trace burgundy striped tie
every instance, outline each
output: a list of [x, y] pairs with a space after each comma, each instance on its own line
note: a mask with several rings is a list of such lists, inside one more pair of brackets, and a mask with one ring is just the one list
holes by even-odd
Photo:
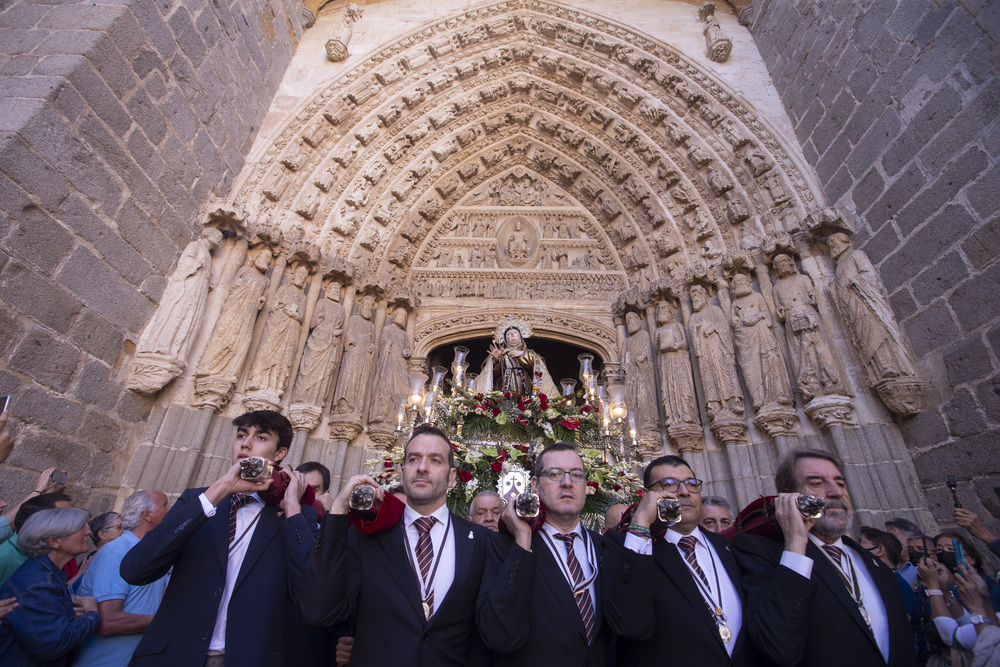
[[838, 547], [834, 545], [822, 545], [822, 547], [833, 560], [836, 565], [842, 569], [843, 569], [843, 559], [842, 561], [843, 554], [842, 550]]
[[689, 563], [694, 571], [708, 587], [709, 585], [708, 579], [698, 563], [695, 554], [695, 547], [697, 542], [697, 538], [691, 535], [683, 536], [679, 541], [679, 546], [684, 553], [685, 560]]
[[[575, 596], [576, 600], [585, 628], [588, 644], [593, 641], [595, 630], [595, 616], [593, 603], [590, 592], [588, 587]], [[567, 553], [567, 563], [574, 581], [574, 593], [584, 581], [583, 573], [574, 551], [574, 538], [579, 537], [577, 533], [564, 534], [556, 533], [556, 537], [565, 542]]]
[[[422, 579], [420, 583], [427, 582], [433, 560], [433, 547], [430, 532], [437, 520], [432, 516], [424, 516], [415, 520], [414, 524], [418, 532], [418, 539], [416, 549], [416, 556]], [[433, 582], [430, 582], [430, 588], [426, 601], [429, 611], [427, 615], [428, 620], [433, 613], [434, 607]]]
[[236, 536], [237, 520], [237, 510], [255, 500], [252, 495], [236, 493], [232, 495], [231, 500], [229, 519], [229, 543], [231, 546]]

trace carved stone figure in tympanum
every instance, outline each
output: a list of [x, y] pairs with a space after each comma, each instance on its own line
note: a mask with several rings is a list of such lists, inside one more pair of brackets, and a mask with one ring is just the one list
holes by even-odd
[[249, 250], [245, 264], [238, 271], [205, 351], [202, 356], [195, 373], [196, 379], [200, 377], [216, 377], [228, 381], [231, 389], [242, 366], [251, 342], [257, 314], [265, 301], [265, 293], [268, 283], [266, 274], [273, 254], [267, 246]]
[[407, 361], [410, 357], [410, 342], [405, 329], [408, 312], [402, 308], [396, 308], [392, 314], [392, 320], [383, 327], [379, 345], [380, 349], [376, 371], [374, 376], [375, 382], [368, 418], [369, 424], [386, 423], [394, 423], [400, 406], [408, 393], [408, 368]]
[[335, 377], [340, 359], [340, 347], [341, 337], [344, 331], [345, 310], [339, 302], [341, 285], [333, 281], [325, 290], [325, 298], [318, 302], [314, 311], [311, 324], [312, 329], [302, 356], [293, 392], [293, 402], [314, 405], [322, 405], [326, 397], [332, 378]]
[[823, 321], [817, 309], [813, 282], [809, 276], [798, 273], [792, 258], [784, 254], [779, 254], [771, 261], [777, 276], [773, 290], [777, 314], [780, 320], [784, 323], [788, 338], [798, 390], [805, 400], [809, 401], [818, 396], [844, 393], [837, 368], [824, 336]]
[[870, 385], [878, 390], [881, 398], [892, 411], [901, 414], [913, 414], [920, 411], [921, 397], [921, 383], [902, 333], [891, 309], [884, 286], [870, 261], [863, 252], [854, 249], [849, 238], [844, 233], [834, 233], [827, 241], [831, 254], [837, 261], [835, 284], [835, 298], [838, 309], [846, 324]]
[[659, 413], [656, 396], [652, 348], [649, 333], [642, 328], [640, 315], [634, 312], [628, 312], [625, 318], [628, 335], [624, 345], [622, 368], [625, 372], [626, 404], [634, 408], [638, 432], [642, 441], [646, 444], [659, 446]]
[[785, 405], [791, 405], [790, 390], [787, 375], [772, 328], [772, 319], [764, 298], [752, 289], [749, 277], [742, 273], [737, 273], [732, 281], [735, 297], [732, 303], [731, 320], [744, 378], [754, 406], [758, 410], [766, 404], [775, 403]]
[[661, 375], [662, 396], [668, 425], [673, 425], [685, 423], [698, 424], [699, 420], [686, 335], [683, 324], [676, 319], [676, 308], [668, 301], [661, 301], [656, 308], [656, 316], [657, 328], [656, 337]]
[[247, 387], [247, 391], [270, 389], [280, 397], [285, 391], [293, 360], [298, 342], [305, 310], [305, 297], [303, 287], [310, 272], [309, 266], [300, 262], [293, 270], [290, 282], [278, 288], [274, 298], [274, 303], [268, 314]]
[[221, 243], [222, 234], [218, 229], [210, 227], [203, 230], [200, 238], [188, 244], [178, 260], [176, 267], [164, 291], [157, 309], [139, 339], [128, 382], [129, 389], [145, 393], [155, 393], [183, 371], [191, 344], [200, 327], [207, 303], [212, 278], [211, 251]]
[[374, 305], [374, 297], [366, 296], [361, 299], [357, 313], [351, 316], [344, 337], [344, 351], [341, 370], [335, 392], [334, 411], [338, 414], [360, 414], [375, 350], [373, 339], [374, 335], [374, 326], [371, 321]]
[[689, 289], [693, 311], [688, 324], [690, 342], [698, 360], [708, 415], [712, 418], [723, 412], [741, 415], [744, 411], [742, 396], [737, 376], [734, 350], [727, 319], [721, 308], [709, 302], [707, 292], [701, 285], [695, 285]]

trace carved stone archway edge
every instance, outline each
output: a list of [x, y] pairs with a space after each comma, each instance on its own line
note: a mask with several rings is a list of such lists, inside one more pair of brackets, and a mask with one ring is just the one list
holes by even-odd
[[523, 318], [531, 322], [533, 330], [532, 338], [552, 339], [595, 351], [607, 363], [617, 363], [619, 354], [616, 330], [591, 319], [560, 312], [551, 312], [541, 315], [536, 310], [520, 309], [509, 309], [501, 315], [493, 309], [468, 309], [462, 313], [433, 317], [421, 323], [414, 332], [413, 349], [413, 358], [423, 358], [436, 347], [477, 337], [492, 336], [500, 320], [509, 315]]
[[[567, 41], [547, 40], [543, 32], [561, 20], [558, 36], [580, 28], [588, 31], [593, 60], [604, 56], [592, 45], [600, 43], [616, 55], [598, 74], [616, 82], [624, 81], [611, 70], [633, 68], [631, 81], [613, 84], [615, 101], [600, 100], [589, 88], [587, 101], [597, 114], [612, 111], [611, 129], [640, 130], [626, 148], [619, 148], [611, 138], [604, 142], [611, 160], [631, 166], [640, 187], [648, 187], [653, 195], [644, 201], [667, 204], [663, 211], [674, 233], [681, 233], [672, 198], [630, 150], [641, 142], [653, 143], [659, 153], [653, 164], [674, 166], [694, 203], [690, 210], [704, 206], [717, 222], [725, 222], [697, 164], [680, 152], [696, 146], [729, 178], [747, 208], [759, 217], [778, 207], [787, 214], [779, 231], [795, 231], [803, 215], [817, 206], [817, 190], [766, 123], [722, 83], [667, 46], [600, 18], [546, 3], [514, 0], [480, 7], [433, 24], [397, 40], [306, 102], [274, 143], [248, 171], [238, 194], [257, 217], [283, 227], [311, 225], [307, 237], [342, 256], [348, 251], [355, 260], [369, 254], [358, 242], [373, 228], [379, 238], [370, 249], [383, 253], [405, 222], [420, 214], [419, 202], [435, 198], [439, 209], [447, 203], [434, 191], [454, 174], [455, 166], [486, 151], [492, 142], [485, 136], [438, 162], [432, 149], [489, 115], [483, 110], [437, 127], [429, 121], [427, 136], [402, 159], [389, 163], [383, 148], [455, 102], [481, 89], [485, 78], [460, 80], [461, 70], [481, 61], [492, 47], [538, 49], [537, 59], [500, 65], [498, 74], [509, 78], [518, 76], [562, 86], [571, 75], [546, 76], [546, 66], [558, 73], [561, 65], [552, 58], [570, 50]], [[408, 174], [430, 158], [430, 177], [406, 195], [384, 231], [371, 214], [401, 174]], [[623, 103], [640, 92], [677, 124], [677, 132], [692, 137], [672, 146], [668, 132], [643, 121]], [[615, 201], [628, 203], [622, 211], [634, 209], [630, 194], [582, 156], [577, 143], [578, 162], [584, 175], [611, 182]], [[497, 110], [530, 105], [543, 115], [553, 111], [528, 93], [505, 96]], [[342, 203], [351, 187], [365, 180], [375, 183], [367, 200], [351, 210]], [[777, 187], [786, 189], [787, 199], [775, 206], [754, 178], [759, 167], [761, 178], [777, 177]], [[561, 111], [568, 134], [579, 132], [594, 140], [594, 126]], [[482, 37], [465, 58], [442, 64], [437, 61], [454, 52], [461, 54], [470, 29]], [[426, 99], [409, 111], [399, 96], [422, 83]], [[532, 141], [562, 152], [559, 140], [531, 127]], [[343, 169], [330, 159], [353, 142], [358, 154]], [[357, 215], [356, 226], [342, 227], [345, 233], [331, 231], [331, 224], [343, 222], [344, 211]], [[326, 202], [312, 211], [314, 226], [301, 213], [309, 197]], [[654, 66], [669, 77], [636, 78], [642, 67]], [[402, 115], [386, 122], [375, 119], [395, 102]], [[731, 144], [728, 150], [701, 116], [708, 116]], [[506, 26], [507, 34], [494, 39], [484, 21]], [[757, 151], [758, 167], [750, 165], [749, 151]], [[327, 194], [312, 184], [326, 178]], [[330, 247], [339, 237], [352, 246]], [[567, 67], [582, 62], [566, 56]], [[647, 48], [647, 54], [635, 54], [634, 47]], [[656, 100], [649, 90], [662, 88]], [[574, 93], [580, 100], [586, 86]], [[685, 97], [702, 100], [690, 105]], [[655, 61], [650, 52], [667, 60]]]

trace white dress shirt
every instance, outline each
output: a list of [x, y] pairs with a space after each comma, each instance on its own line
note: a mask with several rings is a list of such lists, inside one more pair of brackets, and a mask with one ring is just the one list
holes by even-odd
[[[230, 550], [226, 570], [225, 583], [209, 648], [213, 652], [225, 653], [225, 644], [228, 608], [237, 578], [257, 525], [256, 519], [265, 506], [256, 493], [250, 496], [256, 502], [250, 502], [238, 509], [235, 536], [238, 540], [242, 534], [244, 538]], [[199, 497], [204, 513], [208, 517], [213, 517], [216, 513], [216, 507], [211, 504], [203, 492]]]
[[[576, 584], [568, 567], [568, 549], [566, 544], [561, 538], [555, 537], [562, 532], [548, 523], [544, 523], [541, 529], [549, 539], [543, 539], [556, 561], [567, 566], [563, 573], [566, 578], [571, 590], [576, 590]], [[597, 564], [590, 562], [590, 536], [585, 534], [582, 525], [578, 522], [574, 528], [568, 532], [577, 534], [578, 538], [574, 540], [573, 546], [574, 554], [580, 566], [584, 580], [588, 580], [595, 572]], [[596, 612], [597, 600], [594, 579], [587, 589], [590, 594]]]
[[[437, 613], [454, 580], [455, 572], [455, 527], [450, 522], [450, 514], [447, 505], [443, 505], [430, 515], [438, 519], [430, 530], [430, 534], [433, 550], [433, 558], [428, 577], [434, 572], [433, 587], [433, 613]], [[417, 583], [422, 598], [424, 594], [424, 583], [421, 579], [416, 551], [419, 534], [414, 522], [422, 516], [408, 505], [404, 508], [403, 519], [409, 546], [409, 557], [417, 576]], [[435, 573], [434, 562], [441, 556]], [[445, 543], [446, 530], [448, 530], [448, 538]]]

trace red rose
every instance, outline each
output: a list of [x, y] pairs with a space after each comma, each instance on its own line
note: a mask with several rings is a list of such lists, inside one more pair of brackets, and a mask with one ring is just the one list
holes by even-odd
[[501, 411], [500, 410], [499, 408], [493, 408], [493, 415], [494, 417], [499, 415]]
[[579, 426], [579, 422], [575, 420], [563, 419], [561, 422], [562, 426], [570, 430], [576, 430]]
[[618, 484], [614, 484], [613, 488], [616, 492], [621, 490], [622, 487]]
[[599, 489], [599, 484], [595, 481], [588, 481], [587, 485], [595, 489]]
[[581, 411], [580, 409], [581, 414], [587, 414], [591, 412], [591, 408], [590, 407], [585, 405], [586, 406], [581, 407]]
[[463, 470], [458, 473], [459, 479], [463, 482], [468, 482], [473, 478], [472, 473], [468, 471]]
[[540, 409], [542, 410], [546, 410], [548, 409], [548, 405], [547, 401], [543, 399], [543, 400], [540, 401]]
[[491, 465], [491, 469], [495, 472], [499, 473], [502, 469], [502, 461], [500, 460], [496, 460], [498, 461], [494, 461]]
[[517, 406], [520, 411], [524, 411], [526, 406], [525, 407], [525, 403], [521, 402], [520, 401], [517, 405]]
[[504, 398], [506, 399], [510, 399], [511, 397], [511, 393], [509, 392], [505, 392], [504, 394]]
[[478, 401], [482, 401], [483, 399], [483, 395], [482, 393], [478, 393], [474, 395], [474, 399]]
[[540, 393], [538, 396], [540, 401], [544, 402], [547, 401], [547, 395], [543, 393]]

